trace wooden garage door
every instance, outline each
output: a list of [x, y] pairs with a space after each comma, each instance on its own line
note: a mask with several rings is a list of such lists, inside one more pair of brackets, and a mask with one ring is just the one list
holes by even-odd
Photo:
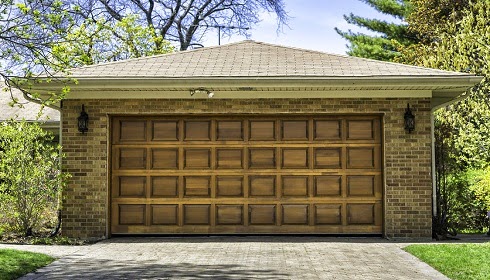
[[116, 117], [112, 119], [111, 151], [112, 155], [111, 174], [111, 230], [112, 234], [125, 233], [359, 233], [382, 234], [382, 201], [381, 132], [380, 117], [374, 116], [260, 116], [181, 116], [143, 117]]

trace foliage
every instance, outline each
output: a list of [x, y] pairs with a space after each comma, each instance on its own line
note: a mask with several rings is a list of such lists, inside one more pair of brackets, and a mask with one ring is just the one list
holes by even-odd
[[[381, 34], [373, 36], [362, 33], [355, 33], [350, 30], [345, 32], [335, 28], [338, 34], [349, 41], [349, 55], [387, 61], [391, 61], [400, 55], [397, 49], [399, 45], [406, 46], [413, 44], [415, 40], [414, 36], [408, 31], [406, 24], [398, 24], [376, 19], [370, 19], [358, 16], [351, 13], [350, 15], [344, 15], [345, 20], [349, 23]], [[396, 18], [402, 20], [408, 15], [411, 10], [410, 0], [359, 0], [364, 2], [384, 14], [391, 15]]]
[[447, 177], [447, 200], [449, 215], [449, 222], [455, 227], [460, 230], [472, 230], [483, 231], [488, 225], [488, 221], [486, 217], [487, 212], [490, 211], [490, 167], [485, 170], [470, 170], [462, 172], [452, 173]]
[[407, 20], [409, 23], [409, 29], [412, 33], [417, 35], [417, 39], [426, 44], [434, 41], [434, 40], [438, 35], [440, 30], [444, 30], [445, 27], [448, 21], [455, 22], [461, 20], [464, 10], [470, 7], [470, 0], [409, 0], [413, 8], [411, 13], [408, 15]]
[[488, 23], [490, 19], [490, 0], [471, 2], [470, 8], [462, 11], [462, 19], [457, 22], [449, 21], [445, 26], [438, 30], [433, 42], [426, 44], [422, 42], [402, 50], [403, 55], [402, 62], [428, 67], [446, 70], [474, 73], [485, 77], [482, 83], [468, 91], [468, 98], [439, 111], [436, 116], [439, 126], [447, 126], [451, 128], [447, 136], [448, 143], [451, 148], [449, 158], [454, 161], [453, 165], [461, 170], [472, 167], [482, 168], [490, 164], [490, 76], [490, 27]]
[[[59, 0], [1, 0], [0, 5], [0, 79], [7, 83], [7, 90], [12, 86], [30, 87], [35, 73], [42, 73], [49, 76], [66, 68], [66, 61], [53, 60], [52, 46], [57, 44], [64, 40], [65, 30], [70, 29], [73, 24], [69, 11], [63, 8], [63, 2]], [[68, 87], [63, 87], [58, 91], [49, 93], [44, 98], [47, 105], [53, 104], [65, 96], [68, 91]], [[34, 98], [39, 99], [39, 95], [34, 92]], [[13, 99], [13, 104], [18, 100]], [[15, 79], [20, 77], [25, 79]]]
[[447, 244], [427, 245], [423, 244], [411, 245], [404, 248], [404, 250], [414, 255], [439, 271], [451, 279], [458, 280], [486, 280], [490, 274], [490, 267], [487, 262], [490, 258], [490, 243], [484, 243], [482, 244]]
[[[276, 14], [279, 28], [288, 21], [288, 16], [285, 10], [283, 0], [247, 0], [243, 1], [227, 0], [165, 0], [161, 1], [151, 0], [134, 0], [130, 1], [122, 0], [99, 0], [95, 1], [77, 0], [67, 1], [67, 5], [76, 6], [77, 15], [85, 20], [92, 18], [101, 19], [111, 26], [123, 21], [129, 16], [138, 15], [135, 23], [140, 26], [148, 28], [153, 39], [155, 51], [163, 51], [162, 38], [180, 44], [180, 50], [185, 50], [193, 46], [199, 45], [201, 38], [212, 28], [220, 27], [225, 34], [237, 33], [246, 35], [248, 30], [260, 21], [260, 14], [264, 12]], [[121, 36], [116, 31], [113, 36]]]
[[3, 214], [4, 221], [9, 221], [13, 230], [18, 231], [28, 236], [45, 222], [45, 217], [50, 216], [48, 211], [56, 211], [60, 194], [65, 183], [67, 175], [60, 172], [60, 147], [51, 144], [52, 136], [43, 130], [38, 123], [29, 123], [25, 121], [7, 121], [0, 124], [0, 208]]
[[4, 279], [7, 280], [12, 279], [16, 279], [39, 268], [47, 265], [55, 260], [55, 259], [49, 256], [42, 254], [16, 250], [10, 249], [0, 249], [0, 279]]
[[[173, 52], [174, 48], [158, 34], [154, 34], [154, 30], [148, 27], [137, 24], [139, 17], [138, 15], [129, 15], [117, 22], [107, 22], [102, 19], [95, 20], [91, 18], [86, 19], [78, 26], [69, 31], [66, 36], [66, 41], [52, 47], [55, 58], [60, 61], [67, 61], [67, 65], [74, 67], [99, 63], [166, 53]], [[157, 43], [159, 48], [154, 48]]]

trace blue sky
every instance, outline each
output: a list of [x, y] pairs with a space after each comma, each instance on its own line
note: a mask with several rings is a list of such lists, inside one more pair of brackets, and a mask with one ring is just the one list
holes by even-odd
[[[393, 22], [393, 18], [379, 13], [373, 8], [359, 0], [284, 0], [286, 5], [286, 9], [291, 17], [288, 28], [286, 25], [280, 33], [276, 33], [277, 27], [276, 20], [273, 16], [266, 14], [262, 14], [262, 22], [250, 31], [251, 35], [250, 39], [258, 41], [294, 47], [316, 50], [330, 53], [345, 54], [347, 41], [342, 38], [335, 32], [334, 27], [338, 27], [342, 30], [352, 29], [354, 31], [361, 31], [356, 26], [350, 25], [344, 20], [343, 15], [351, 13], [370, 18], [383, 18]], [[218, 45], [217, 29], [216, 32], [212, 32], [207, 35], [204, 41], [205, 46]], [[221, 38], [221, 44], [229, 43], [243, 40], [247, 38], [241, 36], [235, 35], [230, 38]]]

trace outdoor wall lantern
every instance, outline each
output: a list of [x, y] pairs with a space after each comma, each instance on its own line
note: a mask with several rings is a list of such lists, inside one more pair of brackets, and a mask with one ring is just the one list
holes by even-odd
[[82, 105], [82, 112], [81, 110], [80, 115], [78, 118], [78, 129], [82, 134], [88, 131], [88, 125], [89, 117], [87, 113], [85, 112], [84, 105]]
[[407, 129], [410, 134], [415, 128], [415, 117], [412, 112], [408, 103], [407, 102], [407, 107], [404, 116], [404, 127], [406, 131]]

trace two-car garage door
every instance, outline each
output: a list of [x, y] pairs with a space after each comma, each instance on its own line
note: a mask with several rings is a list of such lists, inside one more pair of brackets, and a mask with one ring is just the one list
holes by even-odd
[[382, 234], [382, 204], [381, 125], [379, 116], [273, 116], [253, 115], [229, 116], [187, 115], [183, 116], [133, 117], [113, 117], [111, 140], [111, 234], [132, 233], [228, 233], [357, 233]]

